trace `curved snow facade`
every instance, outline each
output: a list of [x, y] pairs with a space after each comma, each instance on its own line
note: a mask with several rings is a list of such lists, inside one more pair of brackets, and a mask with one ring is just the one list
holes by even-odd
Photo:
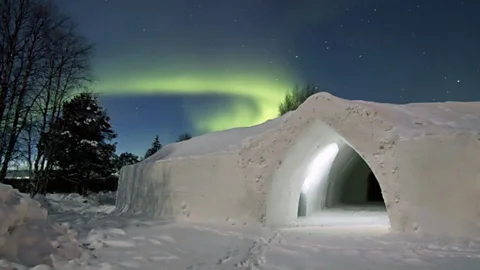
[[[344, 100], [323, 92], [309, 98], [298, 110], [258, 126], [235, 129], [203, 135], [184, 142], [169, 145], [151, 157], [137, 164], [122, 168], [117, 199], [117, 210], [121, 212], [147, 214], [152, 216], [197, 221], [226, 221], [241, 224], [261, 223], [271, 227], [297, 226], [303, 218], [311, 216], [321, 217], [348, 204], [350, 213], [356, 209], [383, 209], [393, 231], [449, 235], [480, 235], [479, 199], [480, 195], [480, 103], [424, 103], [397, 105]], [[380, 195], [369, 195], [372, 183], [377, 184]]]

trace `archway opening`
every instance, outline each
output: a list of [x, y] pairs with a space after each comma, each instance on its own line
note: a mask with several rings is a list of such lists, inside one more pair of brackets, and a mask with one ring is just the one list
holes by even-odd
[[280, 166], [274, 173], [267, 198], [266, 217], [266, 225], [273, 227], [343, 225], [349, 224], [354, 225], [380, 225], [389, 227], [390, 224], [379, 183], [368, 164], [345, 139], [329, 126], [321, 121], [317, 120], [311, 122], [295, 140], [285, 155]]
[[[388, 225], [389, 223], [385, 205], [382, 194], [381, 188], [376, 177], [368, 165], [353, 148], [346, 144], [342, 144], [339, 148], [336, 143], [338, 149], [334, 155], [328, 156], [324, 154], [326, 150], [319, 155], [322, 163], [315, 164], [313, 168], [323, 172], [310, 174], [308, 175], [303, 184], [299, 197], [297, 218], [298, 217], [297, 225], [357, 225], [361, 224], [366, 225]], [[314, 183], [324, 181], [324, 185]], [[325, 149], [330, 147], [328, 144]]]

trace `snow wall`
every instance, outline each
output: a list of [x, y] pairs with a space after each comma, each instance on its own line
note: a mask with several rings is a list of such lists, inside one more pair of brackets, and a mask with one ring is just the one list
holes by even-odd
[[480, 114], [480, 102], [415, 103], [400, 105], [345, 100], [326, 93], [320, 93], [311, 97], [295, 111], [255, 127], [241, 128], [207, 134], [179, 143], [169, 145], [140, 163], [122, 168], [117, 198], [117, 211], [124, 213], [146, 214], [155, 217], [170, 218], [183, 221], [226, 221], [242, 224], [260, 223], [272, 227], [292, 226], [296, 220], [301, 190], [312, 169], [312, 165], [323, 166], [316, 158], [320, 152], [335, 144], [336, 156], [328, 166], [329, 173], [323, 176], [326, 180], [317, 185], [315, 203], [319, 209], [328, 203], [327, 191], [335, 186], [332, 175], [338, 174], [355, 152], [364, 160], [379, 182], [392, 230], [399, 232], [419, 232], [429, 234], [457, 236], [480, 236]]

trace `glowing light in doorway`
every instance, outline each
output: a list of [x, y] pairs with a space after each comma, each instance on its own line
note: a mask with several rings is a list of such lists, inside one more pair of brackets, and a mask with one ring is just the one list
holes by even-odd
[[328, 173], [332, 165], [335, 158], [339, 151], [339, 146], [335, 143], [331, 143], [323, 148], [318, 154], [311, 162], [308, 167], [307, 176], [303, 184], [302, 188], [302, 192], [306, 193], [310, 188], [318, 183], [326, 173]]

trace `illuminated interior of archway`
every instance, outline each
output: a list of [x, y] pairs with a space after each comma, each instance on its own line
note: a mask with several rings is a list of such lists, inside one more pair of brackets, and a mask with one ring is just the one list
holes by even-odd
[[331, 143], [325, 146], [311, 162], [308, 168], [307, 176], [303, 183], [298, 202], [298, 225], [306, 225], [388, 225], [389, 222], [380, 186], [375, 176], [367, 164], [353, 148], [346, 144]]
[[341, 135], [320, 120], [316, 120], [310, 123], [295, 140], [286, 153], [282, 162], [273, 175], [267, 198], [266, 213], [266, 225], [272, 227], [311, 226], [346, 225], [378, 225], [389, 228], [390, 224], [379, 183], [371, 169], [355, 149], [351, 147]]

